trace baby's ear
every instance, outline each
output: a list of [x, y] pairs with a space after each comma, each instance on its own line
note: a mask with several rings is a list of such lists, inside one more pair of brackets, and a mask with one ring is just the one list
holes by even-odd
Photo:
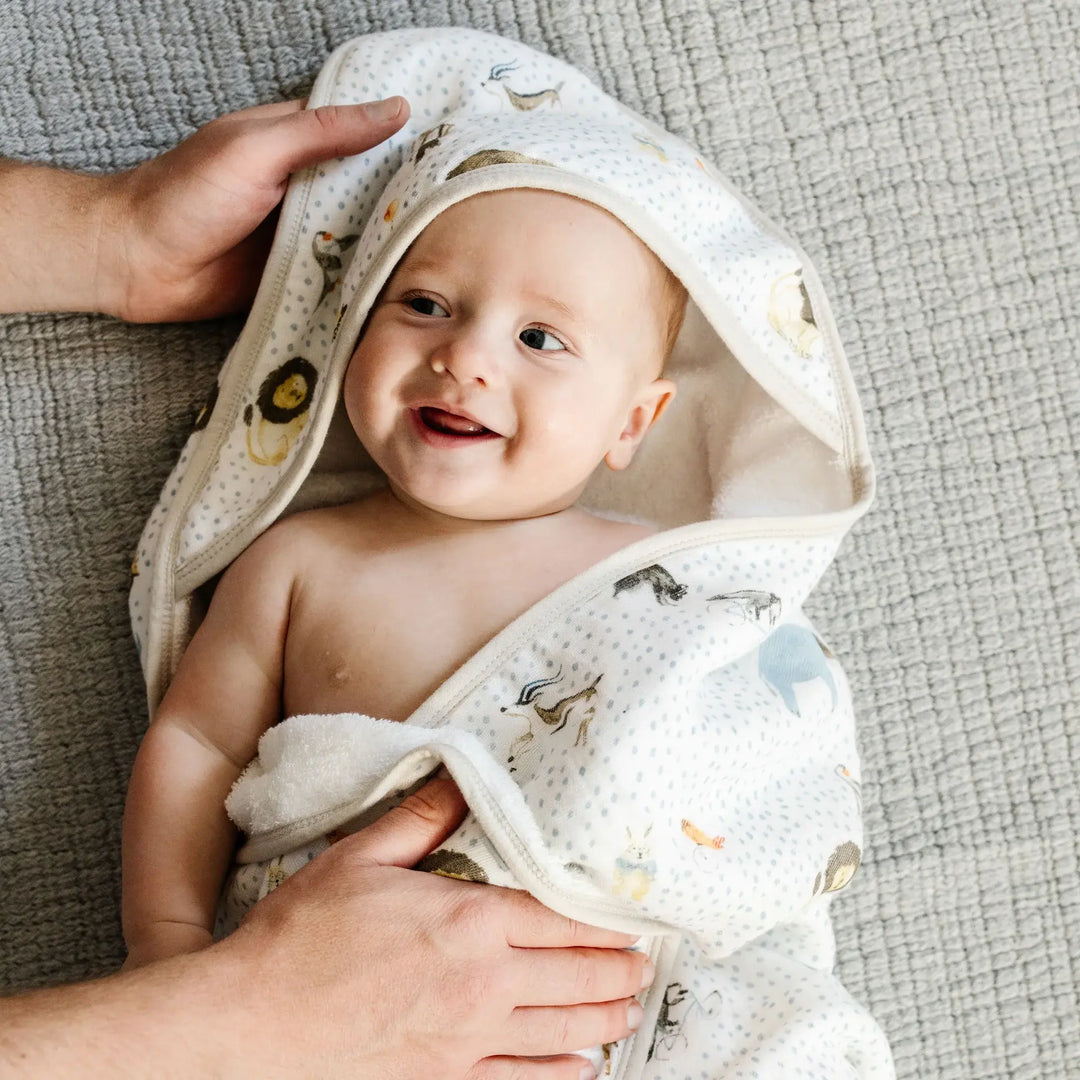
[[636, 396], [627, 415], [626, 422], [615, 443], [605, 455], [604, 460], [608, 467], [614, 470], [623, 470], [630, 464], [636, 451], [649, 429], [661, 415], [675, 395], [677, 387], [671, 380], [660, 378], [646, 384]]

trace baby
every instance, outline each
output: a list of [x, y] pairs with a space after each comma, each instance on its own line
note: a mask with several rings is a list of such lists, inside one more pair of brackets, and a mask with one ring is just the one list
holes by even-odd
[[266, 730], [288, 715], [354, 712], [403, 721], [494, 634], [570, 578], [654, 530], [645, 526], [593, 516], [576, 503], [597, 465], [623, 470], [676, 391], [661, 374], [683, 321], [687, 292], [660, 260], [617, 219], [593, 204], [556, 192], [516, 189], [475, 195], [453, 205], [430, 223], [399, 262], [367, 318], [344, 380], [343, 401], [355, 433], [388, 480], [387, 489], [350, 504], [295, 514], [271, 527], [227, 570], [141, 745], [131, 779], [124, 821], [123, 925], [130, 967], [210, 944], [216, 907], [236, 842], [223, 802]]

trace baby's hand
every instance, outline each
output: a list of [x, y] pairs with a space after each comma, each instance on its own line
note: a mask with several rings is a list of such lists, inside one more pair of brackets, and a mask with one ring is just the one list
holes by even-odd
[[127, 957], [121, 970], [130, 970], [152, 962], [173, 956], [197, 951], [210, 945], [213, 940], [212, 932], [201, 926], [175, 922], [161, 922], [152, 924], [139, 938], [129, 942]]
[[174, 149], [129, 171], [109, 177], [98, 238], [98, 309], [130, 321], [143, 322], [203, 319], [242, 309], [254, 296], [272, 238], [275, 208], [284, 194], [290, 173], [325, 159], [363, 152], [392, 135], [409, 117], [408, 103], [396, 96], [383, 102], [304, 109], [304, 101], [288, 101], [249, 108], [211, 120]]

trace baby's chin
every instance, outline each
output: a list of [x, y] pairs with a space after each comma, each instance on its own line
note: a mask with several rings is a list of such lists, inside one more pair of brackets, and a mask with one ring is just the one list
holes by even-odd
[[476, 499], [446, 500], [425, 492], [412, 491], [390, 480], [389, 491], [407, 508], [424, 517], [445, 519], [465, 525], [500, 524], [551, 517], [574, 508], [584, 484], [573, 491], [556, 497], [533, 501], [516, 499]]

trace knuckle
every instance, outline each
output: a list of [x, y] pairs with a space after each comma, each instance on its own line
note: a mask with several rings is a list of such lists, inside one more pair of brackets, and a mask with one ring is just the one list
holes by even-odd
[[311, 879], [317, 875], [324, 876], [336, 874], [346, 876], [350, 876], [371, 866], [373, 862], [364, 845], [362, 833], [354, 833], [333, 844], [303, 868]]
[[618, 950], [616, 954], [621, 962], [620, 973], [623, 979], [623, 985], [629, 988], [627, 992], [632, 994], [638, 992], [641, 988], [645, 967], [649, 960], [648, 955], [644, 952], [629, 950]]
[[597, 958], [587, 952], [582, 951], [575, 953], [575, 963], [574, 984], [582, 1001], [591, 1001], [597, 986], [598, 977], [597, 966]]
[[587, 937], [587, 929], [586, 924], [574, 919], [568, 919], [566, 926], [568, 939], [568, 943], [575, 946], [583, 944]]
[[341, 122], [341, 110], [339, 105], [323, 105], [306, 111], [325, 132], [333, 132], [339, 129]]
[[212, 121], [203, 129], [206, 133], [205, 157], [222, 171], [219, 175], [224, 175], [226, 170], [234, 170], [238, 165], [258, 156], [265, 144], [265, 128], [259, 127], [249, 121], [230, 121], [226, 118], [218, 118]]
[[396, 808], [388, 812], [393, 813], [400, 812], [416, 819], [426, 825], [436, 823], [439, 819], [439, 809], [437, 804], [426, 792], [424, 787], [406, 797]]
[[552, 1052], [559, 1052], [565, 1049], [573, 1049], [573, 1030], [574, 1026], [571, 1021], [571, 1011], [566, 1009], [555, 1009], [550, 1016], [548, 1037]]
[[227, 114], [214, 117], [203, 123], [195, 134], [201, 134], [205, 138], [214, 138], [223, 133], [228, 131], [236, 122], [232, 114]]
[[553, 1054], [574, 1052], [584, 1046], [592, 1046], [619, 1040], [629, 1034], [626, 1000], [601, 1004], [583, 1005], [550, 1010], [545, 1038], [546, 1053]]
[[598, 1041], [604, 1043], [621, 1039], [627, 1036], [631, 1030], [628, 1020], [628, 1012], [632, 999], [620, 999], [619, 1001], [611, 1002], [599, 1007], [597, 1030], [600, 1034]]
[[461, 883], [461, 888], [455, 890], [455, 897], [448, 910], [446, 918], [447, 925], [446, 930], [450, 940], [460, 941], [471, 951], [489, 946], [493, 938], [493, 931], [491, 915], [483, 890], [485, 887], [468, 883]]

